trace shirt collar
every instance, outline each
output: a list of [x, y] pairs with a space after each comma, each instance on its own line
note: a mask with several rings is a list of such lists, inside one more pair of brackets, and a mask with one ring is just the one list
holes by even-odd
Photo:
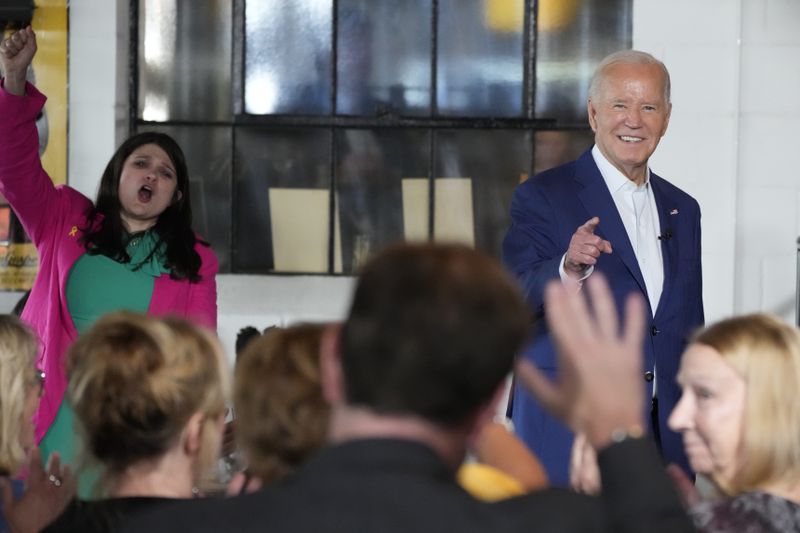
[[[639, 188], [607, 160], [595, 143], [592, 149], [592, 156], [610, 192], [616, 192], [622, 190], [635, 190]], [[641, 186], [648, 189], [650, 174], [649, 166], [646, 170], [645, 183]]]

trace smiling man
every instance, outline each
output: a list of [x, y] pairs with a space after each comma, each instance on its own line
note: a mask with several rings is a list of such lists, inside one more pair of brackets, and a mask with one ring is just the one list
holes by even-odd
[[[595, 146], [574, 161], [540, 173], [517, 187], [511, 206], [512, 223], [503, 244], [503, 260], [521, 282], [535, 316], [534, 336], [525, 356], [555, 380], [555, 349], [544, 320], [543, 289], [548, 280], [558, 279], [577, 290], [594, 271], [603, 272], [610, 282], [619, 309], [630, 292], [641, 292], [648, 304], [649, 319], [643, 348], [644, 360], [643, 387], [647, 387], [647, 399], [643, 409], [649, 416], [650, 430], [666, 462], [676, 462], [689, 471], [679, 436], [667, 428], [666, 419], [680, 394], [674, 379], [688, 334], [703, 323], [699, 206], [694, 199], [648, 169], [648, 161], [666, 131], [671, 114], [670, 81], [666, 66], [648, 53], [626, 50], [607, 56], [597, 68], [589, 89], [588, 118], [595, 135]], [[514, 388], [510, 409], [516, 431], [542, 460], [554, 485], [566, 485], [573, 435], [546, 413], [521, 387]]]

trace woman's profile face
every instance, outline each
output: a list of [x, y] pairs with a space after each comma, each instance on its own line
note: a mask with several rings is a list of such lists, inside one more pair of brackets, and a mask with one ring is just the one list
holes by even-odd
[[710, 476], [714, 481], [723, 486], [729, 485], [741, 465], [740, 445], [744, 427], [746, 395], [746, 382], [722, 357], [715, 349], [699, 344], [692, 344], [684, 353], [677, 380], [683, 392], [680, 400], [669, 417], [668, 424], [672, 430], [682, 433], [685, 450], [692, 468], [697, 472]]

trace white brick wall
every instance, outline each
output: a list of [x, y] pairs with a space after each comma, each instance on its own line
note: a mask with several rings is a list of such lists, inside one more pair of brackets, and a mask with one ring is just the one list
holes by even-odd
[[798, 0], [685, 0], [669, 2], [634, 0], [634, 47], [650, 51], [665, 61], [672, 74], [674, 111], [670, 128], [652, 161], [653, 168], [695, 196], [703, 209], [704, 295], [708, 321], [743, 312], [770, 311], [794, 321], [795, 273], [795, 243], [800, 227], [800, 171], [796, 170], [800, 136], [797, 132], [800, 107], [800, 5]]

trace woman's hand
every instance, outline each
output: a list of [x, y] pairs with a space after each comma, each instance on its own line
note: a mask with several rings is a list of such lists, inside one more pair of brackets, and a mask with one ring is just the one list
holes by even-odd
[[570, 485], [575, 491], [591, 495], [598, 495], [601, 491], [601, 478], [595, 450], [589, 443], [585, 435], [579, 432], [575, 437], [571, 454], [570, 468], [569, 473], [570, 481]]
[[32, 450], [29, 473], [24, 493], [20, 499], [14, 500], [10, 484], [7, 479], [0, 480], [0, 492], [2, 493], [3, 513], [12, 533], [38, 532], [57, 518], [63, 511], [76, 492], [76, 481], [68, 466], [61, 466], [58, 454], [54, 453], [51, 458], [47, 470], [43, 468], [39, 450]]
[[29, 25], [27, 28], [15, 32], [9, 37], [0, 42], [0, 62], [5, 78], [4, 88], [7, 92], [19, 96], [24, 95], [27, 70], [37, 52], [36, 35]]

